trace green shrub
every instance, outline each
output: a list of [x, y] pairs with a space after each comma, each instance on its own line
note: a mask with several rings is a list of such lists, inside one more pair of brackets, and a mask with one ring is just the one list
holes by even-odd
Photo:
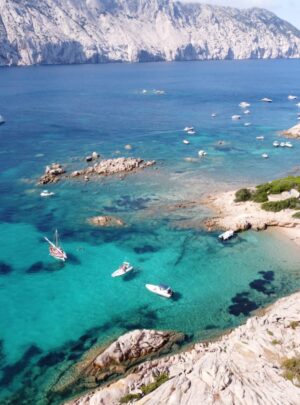
[[294, 209], [300, 209], [300, 201], [296, 198], [291, 198], [289, 199], [280, 201], [276, 201], [266, 202], [262, 204], [262, 209], [263, 209], [267, 211], [278, 212], [284, 209], [289, 209], [287, 208]]
[[291, 359], [286, 359], [282, 362], [282, 366], [284, 369], [284, 377], [291, 381], [292, 381], [296, 380], [299, 384], [300, 382], [300, 358], [289, 358]]
[[129, 403], [127, 402], [137, 399], [135, 400], [141, 399], [142, 395], [143, 394], [138, 393], [136, 394], [128, 394], [120, 398], [119, 402], [122, 404], [124, 404]]
[[152, 383], [150, 383], [141, 387], [141, 389], [144, 395], [146, 395], [150, 393], [156, 389], [161, 385], [167, 381], [168, 381], [169, 377], [170, 376], [166, 373], [163, 373], [161, 374], [154, 379], [156, 380]]
[[300, 321], [291, 321], [289, 327], [290, 327], [294, 330], [295, 329], [300, 325]]
[[293, 214], [293, 216], [294, 218], [299, 219], [300, 219], [300, 211], [299, 211]]
[[273, 345], [281, 344], [281, 341], [276, 339], [273, 339], [271, 342], [272, 346]]
[[251, 200], [252, 196], [252, 194], [250, 190], [246, 188], [243, 188], [239, 190], [235, 193], [235, 202], [242, 202]]

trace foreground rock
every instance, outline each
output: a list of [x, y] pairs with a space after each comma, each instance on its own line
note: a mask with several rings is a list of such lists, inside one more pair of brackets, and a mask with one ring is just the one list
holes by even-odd
[[283, 132], [284, 135], [289, 138], [300, 138], [300, 124], [298, 124], [293, 127]]
[[[107, 176], [119, 174], [126, 174], [155, 165], [156, 162], [154, 160], [150, 161], [146, 161], [140, 158], [124, 157], [112, 159], [103, 159], [93, 165], [83, 169], [74, 171], [67, 177], [72, 178], [79, 178], [83, 177], [87, 181], [90, 177], [103, 176]], [[63, 176], [66, 172], [62, 165], [57, 163], [54, 163], [49, 166], [47, 166], [44, 175], [39, 179], [38, 184], [45, 185], [45, 184], [58, 182]], [[96, 160], [99, 156], [96, 152], [92, 152], [95, 153], [88, 158], [91, 160]]]
[[120, 337], [108, 347], [104, 348], [96, 348], [87, 353], [86, 358], [62, 375], [59, 380], [52, 389], [52, 395], [69, 392], [77, 392], [82, 389], [97, 387], [108, 378], [113, 375], [116, 376], [124, 373], [133, 366], [148, 358], [152, 358], [160, 354], [169, 352], [176, 344], [181, 342], [184, 338], [184, 334], [173, 332], [148, 330], [144, 329], [130, 332]]
[[293, 375], [289, 375], [290, 381], [286, 377], [283, 361], [287, 359], [299, 359], [300, 353], [300, 292], [280, 300], [264, 311], [264, 315], [250, 318], [245, 325], [239, 327], [229, 334], [224, 336], [220, 340], [207, 344], [196, 344], [191, 350], [165, 358], [147, 362], [137, 367], [133, 373], [107, 387], [102, 388], [69, 402], [69, 405], [119, 405], [121, 398], [129, 393], [139, 393], [142, 386], [154, 380], [154, 376], [164, 373], [169, 374], [169, 380], [152, 392], [136, 402], [137, 405], [230, 405], [234, 404], [241, 405], [296, 405], [300, 403], [300, 390]]
[[216, 212], [216, 216], [205, 221], [206, 228], [210, 230], [221, 229], [227, 230], [231, 229], [235, 231], [242, 231], [251, 228], [255, 230], [263, 230], [270, 226], [274, 226], [286, 228], [297, 228], [300, 236], [300, 220], [292, 217], [295, 211], [290, 209], [286, 209], [279, 212], [272, 212], [261, 209], [261, 205], [252, 201], [240, 202], [235, 202], [235, 191], [209, 196], [204, 202]]
[[125, 226], [125, 222], [121, 219], [117, 217], [109, 216], [96, 216], [88, 219], [88, 222], [92, 225], [100, 227], [120, 227]]

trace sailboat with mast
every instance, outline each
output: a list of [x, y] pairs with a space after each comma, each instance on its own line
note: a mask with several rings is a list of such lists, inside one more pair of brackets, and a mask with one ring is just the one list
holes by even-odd
[[59, 260], [65, 261], [67, 258], [67, 256], [65, 252], [59, 244], [59, 237], [57, 229], [55, 232], [54, 238], [55, 242], [51, 242], [47, 237], [44, 237], [45, 239], [49, 244], [49, 255], [56, 259]]

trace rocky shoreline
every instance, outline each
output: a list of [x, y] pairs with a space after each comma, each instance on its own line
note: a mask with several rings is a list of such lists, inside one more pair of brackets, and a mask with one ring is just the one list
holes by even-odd
[[[44, 174], [40, 178], [38, 182], [39, 185], [45, 185], [51, 183], [56, 183], [64, 178], [67, 179], [82, 178], [87, 181], [87, 180], [101, 176], [124, 175], [152, 166], [156, 164], [155, 160], [147, 161], [140, 158], [127, 157], [118, 157], [120, 158], [106, 159], [101, 159], [96, 163], [91, 166], [77, 170], [75, 170], [68, 174], [66, 169], [61, 163], [53, 163], [46, 167]], [[87, 162], [91, 162], [100, 156], [95, 157], [96, 151], [90, 157], [89, 155]]]
[[293, 127], [283, 132], [283, 135], [289, 138], [300, 138], [300, 124], [298, 124]]
[[[77, 399], [69, 401], [65, 405], [118, 405], [127, 401], [139, 405], [197, 405], [201, 404], [210, 405], [216, 404], [221, 405], [235, 404], [244, 405], [268, 405], [273, 404], [296, 405], [300, 403], [300, 372], [292, 366], [300, 363], [300, 291], [277, 302], [250, 319], [243, 325], [213, 342], [196, 344], [190, 350], [170, 356], [146, 362], [138, 366], [129, 374], [123, 378], [104, 387], [99, 388]], [[113, 355], [116, 350], [118, 362], [119, 356], [119, 347], [117, 343], [110, 348]], [[162, 375], [166, 376], [161, 385], [155, 384], [157, 377]], [[105, 363], [109, 356], [104, 353]], [[117, 341], [126, 340], [126, 335]], [[99, 363], [103, 365], [103, 355]], [[144, 387], [150, 387], [147, 392]], [[139, 332], [133, 332], [138, 336]]]

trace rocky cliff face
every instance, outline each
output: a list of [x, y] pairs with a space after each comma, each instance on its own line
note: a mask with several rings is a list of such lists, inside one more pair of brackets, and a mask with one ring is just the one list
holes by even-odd
[[118, 61], [137, 62], [167, 60], [243, 59], [250, 58], [277, 58], [300, 57], [300, 32], [291, 25], [265, 10], [254, 8], [246, 10], [240, 10], [232, 8], [174, 2], [170, 0], [0, 0], [0, 65], [17, 65], [73, 63], [96, 63]]
[[241, 326], [229, 334], [214, 342], [196, 344], [192, 350], [142, 364], [124, 378], [108, 386], [101, 388], [68, 403], [67, 405], [118, 405], [124, 402], [120, 399], [127, 395], [141, 393], [141, 388], [155, 380], [155, 376], [165, 374], [169, 379], [157, 388], [133, 403], [137, 405], [226, 405], [230, 404], [243, 405], [298, 405], [300, 401], [300, 375], [299, 371], [300, 357], [300, 292], [282, 299], [266, 310], [264, 315], [250, 318], [245, 325]]

